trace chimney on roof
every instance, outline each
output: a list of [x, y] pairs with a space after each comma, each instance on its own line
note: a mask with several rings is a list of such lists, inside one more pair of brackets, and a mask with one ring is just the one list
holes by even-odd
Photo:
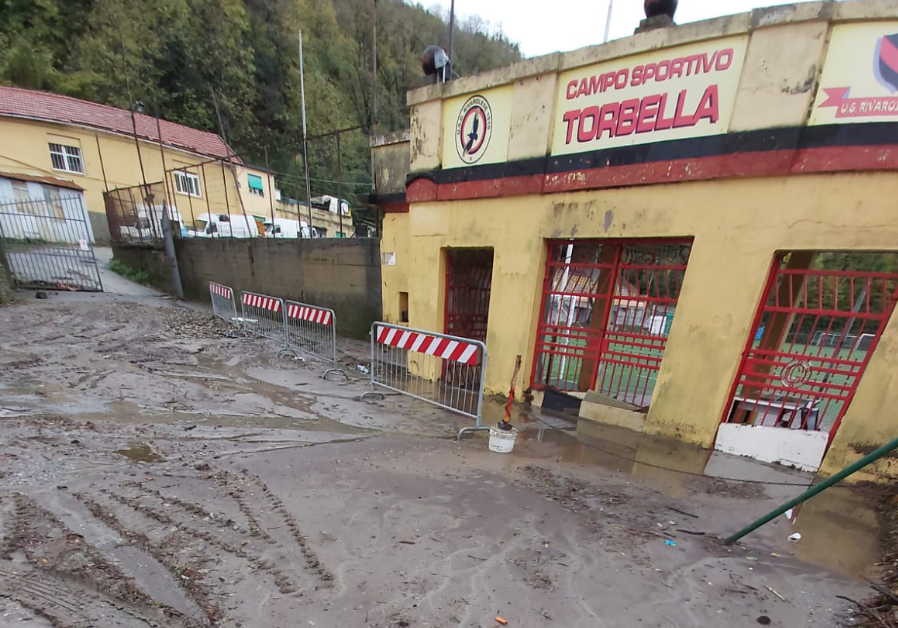
[[645, 19], [640, 21], [639, 25], [633, 34], [637, 34], [657, 29], [675, 26], [673, 19], [675, 13], [678, 5], [678, 0], [644, 0], [644, 10], [646, 15]]

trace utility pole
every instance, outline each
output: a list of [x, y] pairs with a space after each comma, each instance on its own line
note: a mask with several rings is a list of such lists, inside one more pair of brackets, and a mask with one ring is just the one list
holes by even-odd
[[373, 0], [373, 15], [372, 60], [372, 72], [373, 86], [372, 101], [373, 105], [372, 110], [372, 119], [371, 124], [372, 128], [372, 132], [377, 128], [378, 112], [378, 74], [377, 51], [377, 34], [378, 12], [378, 0]]
[[338, 171], [337, 180], [337, 205], [339, 220], [339, 225], [341, 237], [346, 237], [343, 228], [342, 201], [342, 188], [341, 145], [341, 137], [340, 133], [336, 133], [337, 166]]
[[454, 22], [455, 20], [455, 0], [451, 0], [450, 6], [449, 25], [448, 50], [448, 54], [450, 63], [454, 63], [453, 48]]
[[607, 14], [605, 27], [604, 32], [603, 43], [607, 42], [609, 38], [611, 20], [612, 16], [613, 4], [613, 0], [608, 0], [608, 10]]
[[125, 51], [123, 36], [120, 29], [119, 32], [121, 49], [121, 54], [123, 65], [124, 78], [125, 78], [129, 104], [129, 110], [132, 123], [133, 138], [135, 142], [144, 189], [147, 184], [142, 158], [138, 137], [134, 108], [136, 103], [133, 99], [130, 82], [130, 78]]
[[[301, 29], [298, 36], [299, 46], [299, 62], [300, 68], [301, 90], [302, 122], [303, 146], [303, 156], [305, 180], [306, 188], [309, 236], [312, 237], [312, 221], [311, 190], [309, 174], [309, 163], [307, 133], [306, 106], [304, 87], [303, 48]], [[300, 234], [302, 231], [300, 224]]]
[[179, 270], [172, 228], [168, 210], [166, 187], [166, 172], [164, 146], [162, 137], [161, 124], [158, 111], [158, 104], [154, 109], [156, 120], [163, 174], [162, 232], [165, 255], [176, 296], [179, 300], [183, 300], [184, 296]]
[[[240, 192], [240, 185], [237, 174], [236, 169], [232, 160], [232, 152], [226, 135], [222, 117], [220, 111], [216, 94], [214, 89], [210, 84], [209, 88], [211, 93], [214, 110], [217, 118], [220, 134], [225, 146], [228, 165], [235, 183], [237, 196], [243, 217], [246, 222], [247, 228], [256, 221], [250, 222], [245, 210], [243, 198]], [[229, 205], [227, 201], [227, 181], [224, 175], [224, 168], [223, 171], [223, 190], [225, 197], [225, 202], [227, 210], [230, 215]], [[231, 231], [231, 235], [233, 238], [233, 227], [228, 226]]]

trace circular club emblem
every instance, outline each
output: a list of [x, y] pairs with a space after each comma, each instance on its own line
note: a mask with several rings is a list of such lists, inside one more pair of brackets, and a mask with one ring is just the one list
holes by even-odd
[[792, 388], [796, 388], [809, 380], [813, 371], [809, 362], [796, 359], [783, 366], [781, 374], [781, 381], [784, 386]]
[[456, 125], [456, 146], [459, 157], [464, 163], [472, 164], [480, 160], [485, 152], [490, 140], [492, 120], [490, 105], [484, 97], [477, 95], [468, 99], [462, 107]]

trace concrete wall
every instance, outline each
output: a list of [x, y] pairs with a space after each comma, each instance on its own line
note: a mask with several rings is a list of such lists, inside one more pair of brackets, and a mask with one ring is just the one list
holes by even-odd
[[[109, 242], [109, 232], [102, 193], [108, 189], [133, 186], [143, 183], [137, 151], [133, 138], [86, 128], [11, 118], [0, 117], [0, 171], [64, 178], [84, 188], [85, 199], [95, 239], [99, 242]], [[192, 198], [175, 192], [171, 180], [168, 185], [177, 208], [188, 226], [192, 228], [191, 213], [195, 216], [207, 211], [224, 212], [223, 203], [220, 209], [215, 204], [226, 192], [230, 196], [231, 213], [239, 213], [236, 182], [233, 173], [226, 168], [223, 173], [220, 164], [211, 164], [202, 169], [195, 166], [209, 158], [174, 149], [165, 148], [165, 166], [169, 169], [183, 167], [200, 176], [203, 193], [200, 198]], [[57, 171], [53, 169], [48, 146], [50, 142], [80, 147], [84, 164], [84, 174]], [[164, 177], [161, 153], [158, 144], [140, 141], [140, 151], [147, 183], [161, 181]], [[211, 207], [207, 206], [207, 196], [213, 198]]]
[[[375, 239], [358, 238], [321, 240], [221, 239], [176, 239], [176, 246], [182, 283], [186, 299], [209, 301], [208, 282], [213, 281], [230, 286], [237, 292], [250, 291], [334, 309], [338, 334], [367, 340], [371, 322], [381, 319], [381, 283], [379, 242]], [[145, 271], [155, 286], [170, 293], [173, 289], [161, 248], [140, 244], [113, 244], [114, 259], [137, 271]]]
[[174, 286], [171, 280], [171, 275], [165, 261], [164, 252], [162, 246], [143, 243], [112, 243], [113, 258], [134, 271], [147, 273], [151, 285], [170, 294], [174, 294]]
[[373, 180], [378, 194], [384, 194], [405, 193], [406, 179], [410, 166], [409, 132], [399, 132], [387, 135], [377, 136], [371, 139]]
[[375, 239], [352, 238], [321, 240], [233, 239], [192, 239], [175, 241], [183, 286], [187, 299], [209, 300], [208, 281], [224, 283], [237, 291], [251, 291], [331, 308], [336, 314], [338, 334], [366, 339], [372, 321], [381, 319], [381, 283], [379, 242]]

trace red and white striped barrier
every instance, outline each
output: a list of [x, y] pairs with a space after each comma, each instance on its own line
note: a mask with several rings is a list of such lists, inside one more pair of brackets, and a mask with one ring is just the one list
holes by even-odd
[[246, 305], [256, 307], [274, 312], [279, 312], [282, 308], [282, 301], [279, 299], [251, 293], [242, 293], [243, 304]]
[[345, 378], [345, 373], [338, 367], [336, 344], [336, 321], [334, 312], [330, 309], [293, 301], [285, 301], [285, 308], [286, 342], [288, 350], [301, 352], [310, 356], [330, 363], [330, 367], [324, 372], [324, 377], [331, 373], [341, 373]]
[[461, 339], [455, 339], [418, 332], [379, 325], [376, 329], [376, 339], [378, 343], [403, 349], [410, 351], [433, 356], [467, 365], [478, 365], [479, 358], [478, 345]]
[[284, 304], [282, 299], [244, 291], [241, 295], [243, 328], [246, 332], [272, 339], [286, 346], [286, 320]]
[[225, 285], [213, 282], [209, 282], [210, 299], [211, 299], [214, 315], [228, 322], [239, 326], [240, 323], [234, 298], [234, 293], [232, 289]]
[[233, 298], [233, 292], [231, 288], [227, 286], [213, 282], [209, 282], [210, 293], [216, 295], [229, 299]]
[[374, 322], [371, 327], [370, 338], [371, 345], [370, 382], [372, 391], [361, 396], [385, 398], [377, 389], [384, 388], [475, 419], [475, 425], [463, 427], [459, 432], [459, 437], [466, 431], [488, 429], [483, 426], [482, 415], [484, 388], [484, 374], [487, 358], [486, 345], [480, 341], [382, 322]]
[[322, 325], [329, 326], [333, 324], [333, 315], [331, 310], [287, 302], [287, 314], [289, 318], [316, 323]]

